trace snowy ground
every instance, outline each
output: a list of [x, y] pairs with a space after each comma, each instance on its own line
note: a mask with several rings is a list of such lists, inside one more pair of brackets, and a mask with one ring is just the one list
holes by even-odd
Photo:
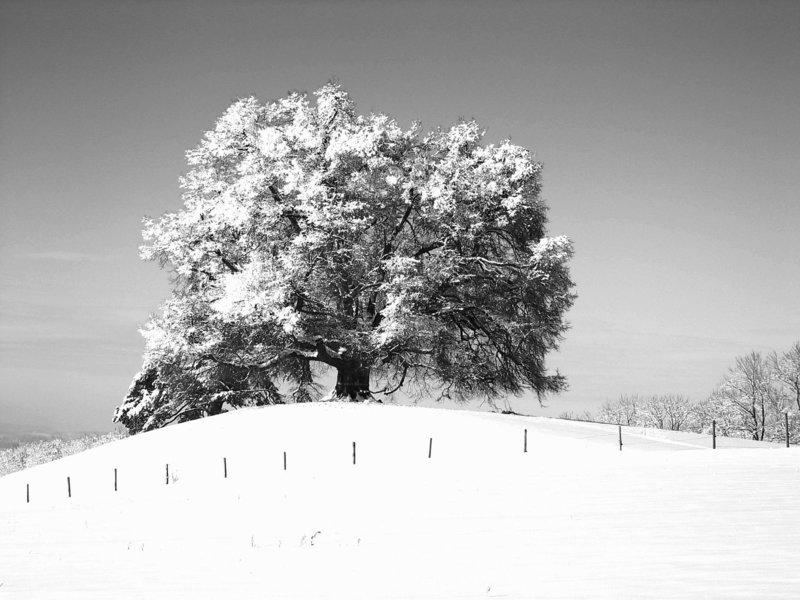
[[[0, 600], [30, 598], [365, 598], [799, 598], [800, 586], [800, 450], [722, 439], [712, 452], [709, 437], [623, 429], [624, 449], [619, 451], [616, 427], [527, 417], [378, 405], [312, 404], [245, 410], [138, 436], [0, 479]], [[522, 452], [527, 428], [528, 453]]]

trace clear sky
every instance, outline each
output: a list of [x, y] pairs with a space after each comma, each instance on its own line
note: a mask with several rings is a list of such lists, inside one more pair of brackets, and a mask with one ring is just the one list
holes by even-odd
[[533, 398], [513, 403], [518, 411], [548, 415], [594, 408], [622, 394], [683, 393], [697, 401], [706, 397], [738, 354], [785, 349], [800, 338], [800, 13], [799, 2], [653, 2], [287, 1], [0, 0], [0, 421], [66, 429], [104, 429], [141, 363], [143, 344], [137, 330], [170, 292], [167, 277], [156, 264], [139, 261], [141, 218], [180, 208], [178, 177], [185, 169], [184, 154], [235, 98], [253, 94], [265, 101], [295, 90], [315, 90], [335, 76], [351, 94], [361, 112], [389, 112], [405, 127], [417, 118], [426, 126], [451, 124], [459, 117], [474, 117], [486, 128], [488, 142], [507, 138], [534, 151], [542, 162], [552, 233], [571, 236], [577, 249], [572, 268], [579, 298], [570, 314], [572, 329], [550, 365], [566, 374], [572, 388], [541, 410]]

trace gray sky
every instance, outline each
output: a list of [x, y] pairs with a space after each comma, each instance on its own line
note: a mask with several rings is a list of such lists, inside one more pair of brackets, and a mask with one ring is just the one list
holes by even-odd
[[185, 169], [184, 154], [235, 98], [251, 94], [268, 101], [292, 90], [315, 90], [335, 76], [353, 96], [361, 112], [389, 112], [405, 127], [418, 118], [426, 126], [451, 124], [459, 117], [475, 117], [487, 130], [488, 142], [507, 138], [534, 151], [542, 162], [552, 233], [570, 235], [576, 246], [573, 272], [579, 298], [569, 317], [574, 327], [550, 364], [567, 375], [572, 388], [540, 410], [534, 399], [514, 404], [519, 411], [543, 414], [589, 409], [625, 393], [682, 393], [703, 400], [740, 353], [787, 349], [800, 335], [800, 2], [476, 2], [330, 1], [324, 2], [0, 0], [0, 421], [73, 429], [104, 429], [140, 365], [143, 342], [136, 330], [170, 293], [166, 273], [137, 259], [142, 217], [180, 208], [178, 177]]

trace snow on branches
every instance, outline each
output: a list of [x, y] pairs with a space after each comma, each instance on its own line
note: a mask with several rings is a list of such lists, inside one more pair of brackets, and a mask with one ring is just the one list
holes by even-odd
[[531, 389], [539, 395], [564, 389], [564, 377], [546, 373], [545, 355], [556, 347], [567, 327], [563, 317], [575, 298], [567, 264], [573, 251], [567, 237], [546, 237], [546, 206], [540, 197], [541, 167], [526, 149], [507, 142], [483, 145], [481, 128], [471, 120], [423, 134], [416, 123], [406, 131], [385, 114], [358, 115], [348, 94], [337, 84], [327, 84], [313, 95], [295, 93], [264, 105], [250, 97], [234, 103], [187, 156], [189, 171], [181, 180], [184, 209], [144, 223], [142, 258], [157, 261], [174, 275], [174, 294], [143, 330], [146, 341], [144, 367], [114, 418], [136, 432], [237, 407], [285, 401], [279, 390], [291, 386], [290, 398], [310, 400], [318, 365], [339, 373], [332, 398], [363, 399], [405, 387], [457, 398], [485, 397]]

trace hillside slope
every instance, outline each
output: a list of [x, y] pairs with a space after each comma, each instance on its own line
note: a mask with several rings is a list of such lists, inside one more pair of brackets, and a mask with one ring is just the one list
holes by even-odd
[[616, 427], [536, 418], [406, 407], [330, 403], [243, 410], [134, 437], [0, 479], [0, 598], [487, 598], [796, 598], [800, 583], [800, 451], [721, 439], [721, 450], [711, 451], [708, 437], [623, 430], [624, 451], [619, 451]]

